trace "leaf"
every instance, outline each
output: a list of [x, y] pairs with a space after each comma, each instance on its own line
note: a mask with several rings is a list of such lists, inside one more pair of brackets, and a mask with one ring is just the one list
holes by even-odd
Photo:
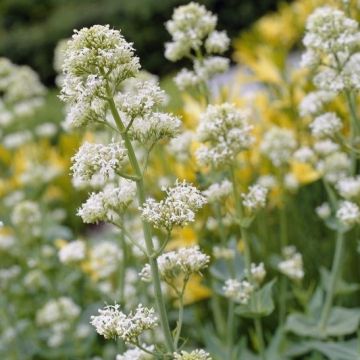
[[[352, 283], [348, 283], [343, 280], [344, 279], [339, 279], [336, 286], [335, 294], [340, 295], [348, 295], [353, 293], [359, 290], [360, 288], [360, 284]], [[325, 290], [329, 290], [328, 289], [330, 282], [330, 278], [331, 274], [330, 273], [326, 268], [322, 267], [320, 270], [322, 284]]]
[[268, 283], [259, 290], [255, 291], [252, 295], [247, 304], [239, 306], [235, 309], [236, 313], [244, 317], [253, 318], [257, 318], [267, 316], [273, 312], [274, 308], [274, 303], [272, 297], [272, 289], [274, 284], [276, 280], [275, 279]]
[[319, 321], [317, 318], [311, 317], [301, 314], [293, 314], [288, 317], [285, 328], [288, 331], [300, 336], [316, 338], [324, 338], [332, 336], [342, 336], [351, 334], [357, 331], [360, 320], [360, 310], [356, 309], [349, 309], [337, 307], [334, 307], [331, 312], [326, 329], [320, 329], [319, 325]]
[[345, 342], [328, 342], [316, 341], [310, 340], [312, 341], [297, 342], [291, 345], [286, 351], [285, 355], [291, 358], [302, 356], [312, 351], [317, 351], [326, 356], [330, 360], [360, 360], [360, 355], [357, 340], [352, 340]]

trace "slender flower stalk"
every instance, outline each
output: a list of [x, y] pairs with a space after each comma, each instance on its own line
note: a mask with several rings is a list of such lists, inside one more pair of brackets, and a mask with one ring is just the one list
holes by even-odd
[[[174, 352], [174, 344], [170, 329], [166, 310], [161, 288], [159, 272], [153, 244], [150, 225], [143, 218], [142, 223], [147, 253], [153, 280], [155, 298], [161, 325], [164, 335], [167, 348], [169, 352]], [[117, 110], [109, 88], [108, 89], [107, 94], [110, 108], [112, 115], [125, 144], [126, 150], [127, 148], [130, 163], [135, 174], [138, 178], [136, 182], [138, 199], [139, 203], [142, 204], [146, 201], [143, 175], [136, 157], [132, 144], [127, 135], [125, 126], [122, 122], [119, 114]]]

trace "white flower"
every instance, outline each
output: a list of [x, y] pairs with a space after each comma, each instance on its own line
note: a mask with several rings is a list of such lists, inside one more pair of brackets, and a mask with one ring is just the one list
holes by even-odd
[[310, 125], [311, 130], [312, 134], [315, 138], [332, 137], [333, 136], [342, 129], [342, 123], [335, 113], [326, 113], [319, 116], [314, 119], [314, 120]]
[[340, 179], [338, 183], [336, 185], [337, 190], [338, 190], [340, 195], [346, 199], [348, 200], [351, 199], [359, 198], [360, 194], [360, 176], [355, 176], [357, 177], [352, 177]]
[[286, 258], [278, 264], [279, 271], [291, 279], [296, 281], [301, 280], [304, 276], [303, 264], [302, 255], [298, 252], [294, 246], [288, 246], [283, 249], [283, 256]]
[[191, 50], [198, 50], [202, 44], [204, 39], [214, 30], [217, 22], [217, 17], [210, 12], [202, 5], [192, 2], [189, 4], [176, 8], [172, 16], [172, 19], [166, 23], [166, 28], [172, 37], [173, 41], [172, 43], [167, 43], [166, 45], [165, 57], [172, 61], [176, 61], [189, 54]]
[[181, 120], [176, 116], [171, 114], [159, 112], [153, 112], [147, 114], [142, 117], [137, 117], [134, 121], [132, 125], [129, 130], [129, 137], [142, 143], [148, 143], [152, 144], [162, 139], [170, 139], [174, 137], [179, 134], [181, 127]]
[[90, 249], [88, 265], [92, 275], [95, 279], [103, 279], [107, 278], [113, 274], [118, 270], [120, 261], [122, 260], [123, 256], [122, 250], [120, 249], [118, 245], [113, 242], [109, 241], [103, 241], [96, 244]]
[[256, 184], [249, 187], [249, 190], [247, 194], [242, 194], [243, 201], [242, 202], [245, 208], [252, 212], [254, 212], [266, 206], [266, 199], [268, 191], [268, 189], [260, 185]]
[[203, 191], [203, 193], [206, 197], [209, 203], [213, 203], [218, 202], [224, 199], [229, 196], [232, 192], [233, 188], [231, 182], [226, 179], [219, 183], [215, 183], [210, 186], [207, 190]]
[[338, 144], [329, 139], [324, 139], [326, 140], [318, 141], [314, 144], [314, 148], [315, 152], [321, 156], [325, 156], [329, 155], [338, 151], [340, 147], [339, 146]]
[[11, 215], [11, 219], [13, 224], [20, 227], [23, 226], [32, 227], [40, 224], [41, 220], [41, 214], [40, 209], [37, 203], [30, 201], [22, 201], [15, 206]]
[[341, 179], [348, 176], [350, 174], [351, 166], [351, 161], [347, 154], [342, 152], [334, 152], [324, 158], [324, 160], [318, 162], [317, 166], [317, 170], [321, 172], [327, 181], [333, 184], [337, 182]]
[[182, 68], [177, 74], [174, 79], [174, 81], [177, 87], [182, 91], [186, 89], [187, 88], [195, 86], [199, 84], [200, 80], [194, 71], [189, 70], [185, 68]]
[[268, 130], [265, 134], [260, 147], [261, 151], [264, 155], [270, 159], [274, 166], [282, 166], [288, 163], [294, 150], [295, 150], [297, 144], [296, 140], [292, 131], [287, 129], [281, 128], [275, 126]]
[[303, 41], [306, 48], [329, 54], [341, 52], [350, 52], [358, 45], [360, 37], [358, 30], [358, 22], [345, 16], [344, 12], [327, 6], [318, 8], [309, 16], [306, 25], [306, 34]]
[[231, 299], [242, 304], [247, 304], [254, 290], [254, 286], [247, 281], [245, 280], [240, 281], [235, 279], [227, 279], [223, 288], [224, 294], [226, 297]]
[[252, 263], [251, 262], [250, 276], [257, 284], [261, 284], [263, 281], [266, 275], [266, 271], [264, 265], [262, 262], [258, 264]]
[[136, 196], [136, 183], [122, 178], [117, 186], [111, 183], [105, 186], [103, 191], [96, 193], [92, 193], [88, 199], [76, 213], [83, 219], [84, 223], [112, 222], [118, 220], [119, 216], [122, 215]]
[[208, 53], [216, 53], [220, 54], [225, 52], [228, 48], [230, 43], [230, 40], [225, 31], [213, 31], [208, 37], [205, 42], [205, 48]]
[[340, 205], [340, 206], [336, 213], [336, 216], [342, 224], [349, 226], [352, 226], [359, 223], [360, 221], [360, 210], [358, 205], [352, 202], [348, 201], [343, 201]]
[[60, 249], [59, 254], [59, 258], [62, 263], [68, 264], [80, 261], [84, 259], [85, 257], [85, 250], [86, 252], [85, 242], [81, 240], [77, 240], [68, 243]]
[[198, 350], [191, 351], [190, 353], [186, 351], [182, 351], [179, 353], [175, 353], [173, 354], [174, 358], [172, 359], [177, 360], [212, 360], [212, 358], [209, 353], [208, 353], [201, 349], [196, 349]]
[[316, 208], [316, 214], [322, 219], [326, 219], [330, 217], [331, 213], [331, 208], [328, 202], [324, 202], [324, 203], [317, 207]]
[[179, 135], [169, 141], [169, 144], [167, 145], [167, 149], [169, 153], [175, 157], [177, 161], [182, 162], [183, 162], [187, 161], [190, 157], [191, 156], [190, 151], [190, 147], [194, 137], [194, 135], [192, 131], [185, 131]]
[[315, 157], [314, 151], [310, 148], [306, 146], [303, 146], [294, 152], [293, 156], [295, 160], [296, 160], [303, 163], [312, 163]]
[[118, 93], [115, 98], [115, 102], [121, 112], [125, 113], [128, 118], [132, 119], [136, 117], [140, 117], [151, 112], [162, 105], [166, 102], [166, 96], [164, 91], [160, 89], [157, 83], [153, 81], [144, 81], [138, 80], [133, 82], [131, 90], [123, 93]]
[[324, 105], [332, 100], [336, 95], [336, 93], [322, 90], [318, 90], [307, 94], [302, 100], [299, 107], [299, 111], [301, 116], [313, 116], [317, 115], [323, 111]]
[[[183, 248], [165, 253], [159, 256], [157, 260], [159, 269], [160, 276], [167, 282], [170, 282], [180, 275], [187, 277], [195, 273], [199, 273], [208, 266], [210, 260], [209, 256], [201, 252], [198, 246], [192, 246], [194, 247]], [[151, 278], [150, 268], [148, 264], [141, 270], [140, 276], [143, 281], [149, 281]]]
[[115, 339], [118, 337], [127, 343], [136, 343], [139, 337], [144, 331], [154, 329], [157, 325], [157, 320], [154, 309], [143, 307], [140, 303], [134, 312], [132, 312], [128, 315], [126, 315], [119, 310], [120, 306], [119, 305], [107, 306], [103, 309], [98, 309], [99, 315], [95, 316], [91, 316], [91, 323], [96, 329], [96, 331], [107, 339]]
[[253, 127], [249, 123], [249, 115], [247, 111], [238, 109], [234, 104], [224, 103], [220, 105], [209, 105], [205, 113], [201, 115], [199, 125], [197, 129], [197, 134], [200, 141], [204, 143], [202, 147], [198, 149], [196, 155], [199, 162], [204, 165], [213, 164], [217, 166], [233, 161], [240, 151], [248, 149], [253, 142], [253, 138], [251, 132]]
[[292, 192], [296, 192], [298, 189], [300, 185], [299, 181], [298, 180], [293, 173], [287, 173], [284, 177], [284, 186], [288, 191]]
[[199, 210], [206, 203], [206, 199], [199, 190], [185, 181], [181, 182], [177, 180], [174, 187], [162, 189], [166, 192], [167, 196], [164, 200], [157, 202], [153, 199], [148, 199], [143, 205], [141, 209], [142, 211], [142, 217], [156, 228], [164, 228], [169, 231], [175, 226], [184, 226], [195, 220], [195, 212]]
[[270, 190], [270, 189], [274, 188], [277, 184], [277, 180], [275, 176], [268, 174], [270, 175], [263, 175], [258, 178], [256, 182], [257, 184]]
[[217, 74], [226, 72], [228, 70], [230, 61], [227, 58], [219, 56], [211, 56], [207, 57], [201, 61], [195, 59], [194, 66], [194, 71], [198, 82], [206, 82], [212, 77]]
[[37, 311], [36, 316], [36, 323], [41, 326], [52, 326], [58, 323], [66, 321], [72, 321], [80, 315], [81, 309], [71, 298], [67, 297], [60, 297], [60, 298], [49, 300], [43, 307]]
[[[122, 354], [121, 355], [119, 354], [117, 355], [115, 360], [152, 360], [153, 356], [149, 354], [138, 348], [134, 348], [128, 350]], [[142, 347], [149, 351], [153, 351], [155, 350], [153, 345], [149, 346], [142, 344]]]
[[112, 178], [123, 166], [127, 159], [127, 151], [124, 147], [123, 142], [112, 142], [107, 145], [85, 142], [80, 148], [76, 154], [72, 159], [73, 164], [71, 168], [74, 178], [80, 181], [91, 181], [94, 175], [100, 175], [105, 179]]

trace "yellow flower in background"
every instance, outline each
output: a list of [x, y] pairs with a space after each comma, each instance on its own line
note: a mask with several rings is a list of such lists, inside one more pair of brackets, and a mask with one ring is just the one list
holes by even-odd
[[172, 231], [172, 238], [167, 247], [167, 250], [170, 250], [181, 247], [186, 247], [194, 245], [198, 243], [197, 235], [196, 235], [195, 231], [192, 227], [188, 226], [187, 227], [181, 228], [180, 227], [176, 228]]
[[292, 162], [291, 167], [291, 171], [300, 184], [304, 185], [307, 184], [311, 183], [319, 179], [321, 175], [318, 171], [317, 171], [309, 164], [297, 162]]
[[202, 283], [202, 277], [199, 275], [192, 275], [187, 285], [184, 295], [184, 304], [187, 305], [192, 304], [192, 303], [206, 299], [211, 296], [211, 290], [203, 284]]

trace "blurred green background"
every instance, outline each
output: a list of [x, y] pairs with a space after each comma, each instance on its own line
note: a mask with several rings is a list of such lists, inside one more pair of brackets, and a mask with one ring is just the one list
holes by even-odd
[[[53, 51], [58, 40], [71, 36], [73, 29], [77, 29], [95, 24], [110, 24], [115, 28], [120, 28], [127, 39], [133, 42], [144, 68], [149, 71], [161, 75], [170, 71], [173, 65], [163, 57], [164, 42], [170, 39], [164, 27], [164, 23], [171, 17], [174, 7], [191, 2], [182, 0], [0, 0], [0, 56], [5, 56], [18, 64], [28, 64], [39, 73], [44, 83], [48, 85], [53, 84], [55, 74], [53, 68]], [[240, 30], [248, 26], [256, 19], [267, 12], [275, 9], [280, 0], [205, 0], [200, 2], [219, 16], [219, 29], [226, 29], [231, 37], [236, 36]]]

